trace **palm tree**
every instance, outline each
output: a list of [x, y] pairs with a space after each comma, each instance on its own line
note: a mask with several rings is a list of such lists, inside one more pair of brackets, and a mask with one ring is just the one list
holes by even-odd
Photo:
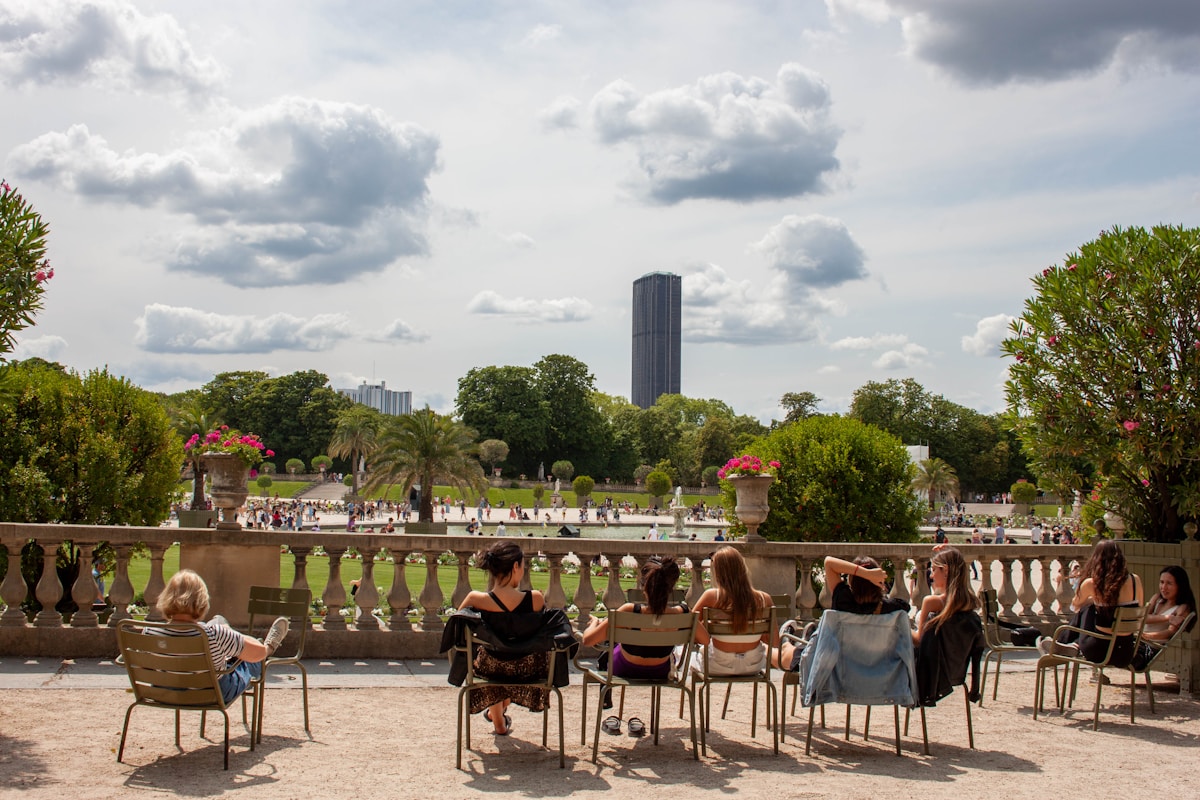
[[935, 501], [938, 496], [946, 494], [953, 496], [958, 492], [959, 484], [954, 468], [942, 459], [938, 458], [931, 458], [917, 462], [917, 471], [911, 485], [914, 490], [927, 493], [931, 510], [935, 509]]
[[381, 422], [379, 413], [373, 409], [362, 405], [356, 405], [337, 414], [335, 429], [329, 445], [329, 454], [334, 457], [351, 459], [352, 493], [358, 496], [358, 475], [360, 455], [369, 458], [374, 449]]
[[459, 489], [466, 496], [467, 490], [486, 491], [487, 484], [481, 465], [475, 457], [477, 434], [459, 421], [437, 414], [428, 407], [409, 414], [389, 419], [380, 432], [374, 453], [373, 468], [365, 487], [369, 491], [400, 483], [405, 496], [415, 484], [420, 484], [419, 522], [433, 522], [433, 492], [435, 479], [440, 479]]
[[[171, 411], [172, 426], [183, 438], [185, 442], [195, 433], [203, 437], [216, 426], [217, 422], [211, 410], [204, 406], [199, 397], [190, 397]], [[186, 456], [186, 460], [191, 466], [193, 473], [193, 497], [191, 506], [193, 510], [204, 508], [204, 496], [205, 470], [197, 452], [191, 450]]]

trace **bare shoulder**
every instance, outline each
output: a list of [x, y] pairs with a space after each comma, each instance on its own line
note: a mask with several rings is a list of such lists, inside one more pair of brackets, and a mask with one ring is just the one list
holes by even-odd
[[544, 609], [545, 603], [544, 594], [538, 590], [531, 590], [532, 600], [534, 611], [540, 611]]
[[934, 613], [942, 610], [944, 606], [944, 596], [940, 595], [929, 595], [922, 600], [921, 611], [928, 613]]

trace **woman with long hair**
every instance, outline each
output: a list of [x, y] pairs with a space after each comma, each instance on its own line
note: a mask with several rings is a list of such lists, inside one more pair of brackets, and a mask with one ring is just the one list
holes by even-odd
[[[1076, 592], [1072, 606], [1077, 609], [1078, 627], [1110, 635], [1117, 608], [1137, 608], [1143, 603], [1143, 588], [1138, 576], [1128, 571], [1123, 552], [1115, 542], [1105, 539], [1096, 545], [1083, 570], [1083, 579]], [[1070, 656], [1083, 655], [1088, 661], [1101, 662], [1108, 653], [1110, 641], [1080, 634], [1077, 642], [1055, 641], [1046, 636], [1038, 640], [1038, 649], [1044, 654], [1057, 653]], [[1119, 636], [1108, 664], [1115, 667], [1124, 667], [1131, 663], [1134, 653], [1134, 634]]]
[[[623, 603], [616, 611], [651, 615], [656, 618], [670, 614], [683, 614], [691, 612], [685, 602], [671, 604], [670, 599], [680, 575], [680, 568], [672, 556], [654, 556], [647, 560], [640, 570], [645, 603]], [[620, 677], [655, 679], [666, 678], [670, 673], [674, 648], [670, 646], [636, 645], [617, 645], [611, 654], [602, 654], [601, 659], [612, 658], [613, 675]], [[609, 623], [607, 618], [592, 617], [583, 633], [583, 645], [593, 646], [607, 640]], [[614, 735], [620, 732], [621, 718], [611, 715], [603, 721], [603, 730]], [[629, 730], [632, 735], [640, 735], [644, 730], [644, 723], [635, 717], [629, 720]], [[603, 701], [606, 707], [611, 707], [611, 699], [606, 692]], [[597, 665], [602, 669], [606, 668], [607, 660]]]
[[958, 549], [939, 544], [935, 549], [930, 564], [933, 593], [924, 599], [916, 618], [916, 628], [913, 633], [914, 643], [919, 643], [922, 637], [928, 630], [938, 629], [960, 611], [975, 611], [979, 606], [979, 600], [971, 588], [969, 566]]
[[[525, 573], [523, 552], [517, 543], [509, 541], [492, 545], [477, 561], [477, 565], [492, 576], [493, 587], [489, 592], [470, 591], [458, 608], [473, 608], [479, 611], [483, 620], [489, 622], [493, 617], [524, 612], [541, 612], [545, 605], [543, 594], [536, 590], [524, 591], [519, 587]], [[471, 713], [485, 712], [497, 735], [508, 735], [512, 729], [512, 720], [505, 712], [513, 701], [536, 712], [544, 710], [549, 703], [548, 690], [531, 687], [484, 687], [471, 692]], [[535, 680], [546, 676], [549, 666], [547, 652], [533, 653], [507, 661], [493, 655], [481, 646], [476, 652], [475, 671], [481, 675], [502, 678]]]
[[749, 621], [774, 604], [770, 595], [753, 587], [744, 558], [737, 549], [725, 545], [711, 556], [710, 568], [713, 587], [703, 593], [695, 608], [697, 614], [707, 607], [726, 612], [732, 623], [734, 635], [712, 638], [702, 625], [697, 628], [696, 643], [707, 648], [709, 674], [742, 675], [755, 673], [764, 666], [769, 640], [773, 632], [757, 635], [738, 632], [747, 630]]
[[1143, 639], [1164, 641], [1170, 639], [1177, 631], [1189, 614], [1196, 610], [1196, 603], [1187, 572], [1180, 566], [1171, 565], [1163, 568], [1160, 573], [1159, 590], [1149, 601], [1143, 632]]

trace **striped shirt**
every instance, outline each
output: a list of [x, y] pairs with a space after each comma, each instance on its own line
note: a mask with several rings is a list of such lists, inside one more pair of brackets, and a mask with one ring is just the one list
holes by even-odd
[[[208, 638], [209, 650], [215, 669], [219, 672], [226, 669], [228, 662], [238, 659], [245, 645], [245, 638], [242, 634], [226, 625], [212, 622], [198, 621], [199, 625], [204, 629]], [[170, 635], [195, 635], [187, 631], [166, 629]]]

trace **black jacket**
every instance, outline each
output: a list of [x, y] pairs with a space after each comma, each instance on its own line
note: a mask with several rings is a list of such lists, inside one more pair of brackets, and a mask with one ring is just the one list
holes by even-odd
[[963, 611], [957, 613], [938, 628], [931, 625], [921, 639], [916, 657], [916, 670], [920, 705], [933, 706], [941, 699], [952, 693], [955, 687], [965, 683], [968, 661], [973, 672], [969, 698], [976, 702], [980, 696], [980, 664], [985, 645], [981, 620], [975, 611]]
[[459, 687], [467, 677], [466, 631], [470, 629], [472, 636], [498, 657], [515, 657], [558, 649], [563, 651], [555, 661], [554, 687], [569, 685], [569, 661], [579, 646], [564, 610], [546, 608], [539, 612], [488, 613], [485, 617], [475, 609], [468, 608], [457, 611], [448, 618], [439, 649], [440, 654], [453, 650], [448, 682]]

